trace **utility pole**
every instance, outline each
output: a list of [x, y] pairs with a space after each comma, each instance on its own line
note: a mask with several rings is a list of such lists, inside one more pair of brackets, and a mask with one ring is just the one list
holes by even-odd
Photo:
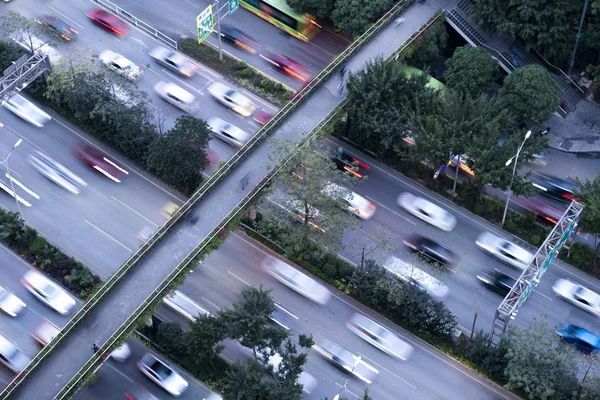
[[215, 5], [217, 17], [217, 30], [218, 34], [219, 54], [219, 58], [221, 62], [223, 60], [222, 49], [222, 42], [220, 16], [220, 9], [219, 0], [215, 0]]

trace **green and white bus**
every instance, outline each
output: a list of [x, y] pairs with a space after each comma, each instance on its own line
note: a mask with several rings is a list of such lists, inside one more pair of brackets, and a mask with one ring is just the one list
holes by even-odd
[[262, 18], [282, 30], [303, 41], [308, 41], [318, 32], [321, 27], [317, 24], [314, 18], [308, 14], [300, 15], [290, 8], [284, 0], [241, 0], [240, 3], [242, 7]]

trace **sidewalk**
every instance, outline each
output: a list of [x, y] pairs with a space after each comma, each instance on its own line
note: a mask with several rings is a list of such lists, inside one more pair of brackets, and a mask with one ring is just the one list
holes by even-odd
[[[52, 399], [90, 358], [93, 343], [104, 343], [170, 273], [229, 213], [267, 173], [265, 165], [273, 150], [268, 143], [263, 143], [224, 180], [198, 207], [199, 222], [194, 225], [183, 223], [173, 230], [111, 293], [61, 346], [32, 376], [15, 395], [15, 399]], [[347, 67], [352, 71], [359, 71], [368, 59], [378, 56], [388, 56], [441, 8], [449, 6], [446, 0], [427, 0], [425, 4], [414, 4], [403, 14], [407, 21], [400, 27], [391, 24], [366, 45], [348, 62]], [[278, 139], [298, 141], [324, 118], [343, 100], [336, 95], [339, 81], [339, 74], [335, 74], [322, 86], [281, 125], [271, 137]], [[241, 188], [240, 183], [247, 175], [249, 182], [245, 189]]]
[[549, 141], [549, 146], [557, 150], [570, 153], [600, 153], [600, 106], [584, 99], [579, 102], [576, 109], [568, 114], [565, 119], [553, 114], [543, 127], [549, 126], [552, 129], [548, 135]]

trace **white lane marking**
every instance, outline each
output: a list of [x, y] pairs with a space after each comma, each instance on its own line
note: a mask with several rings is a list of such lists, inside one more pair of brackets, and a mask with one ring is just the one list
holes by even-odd
[[132, 250], [104, 231], [86, 219], [84, 219], [84, 221], [94, 228], [107, 237], [122, 247], [130, 252], [134, 252]]
[[188, 0], [185, 1], [187, 2], [193, 6], [197, 8], [201, 8], [200, 7], [199, 5], [192, 2]]
[[38, 195], [19, 181], [12, 176], [7, 173], [5, 176], [22, 189], [33, 197], [37, 199], [38, 200], [40, 199], [39, 195]]
[[393, 376], [397, 379], [403, 382], [407, 385], [416, 390], [417, 389], [414, 385], [407, 381], [403, 378], [384, 367], [380, 364], [379, 364], [372, 359], [361, 353], [356, 353], [362, 358], [367, 360], [372, 364], [387, 372]]
[[203, 300], [215, 308], [215, 309], [220, 310], [221, 310], [221, 308], [204, 297], [201, 297], [202, 301]]
[[227, 271], [228, 273], [229, 274], [240, 281], [248, 286], [252, 286], [247, 282], [230, 271]]
[[84, 28], [83, 26], [72, 19], [59, 11], [51, 6], [47, 4], [45, 4], [45, 5], [56, 13], [60, 15], [64, 18], [71, 22], [72, 24], [77, 25], [82, 31]]
[[7, 186], [2, 182], [0, 182], [0, 188], [7, 192], [8, 194], [14, 198], [16, 198], [18, 202], [19, 202], [27, 207], [31, 207], [33, 205], [15, 193], [12, 189]]
[[401, 218], [414, 225], [418, 224], [417, 223], [406, 217], [400, 214], [395, 211], [384, 205], [380, 202], [375, 200], [369, 196], [363, 196], [366, 198], [370, 200], [374, 203], [379, 207], [381, 207], [400, 218]]
[[160, 226], [141, 214], [136, 211], [132, 208], [127, 205], [115, 197], [113, 196], [110, 197], [124, 207], [138, 216], [151, 224], [156, 227]]
[[550, 297], [546, 295], [535, 289], [534, 288], [534, 292], [543, 297], [549, 300], [549, 301], [553, 301], [554, 300]]
[[135, 381], [115, 367], [115, 366], [110, 363], [103, 363], [118, 373], [123, 377], [129, 381], [129, 382], [134, 383]]

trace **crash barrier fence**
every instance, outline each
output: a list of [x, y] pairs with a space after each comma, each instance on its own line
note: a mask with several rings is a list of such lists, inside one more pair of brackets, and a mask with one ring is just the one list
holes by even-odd
[[[212, 175], [201, 186], [173, 215], [170, 219], [155, 232], [87, 301], [73, 316], [52, 341], [42, 348], [25, 368], [8, 384], [0, 395], [0, 399], [5, 399], [14, 394], [50, 356], [70, 335], [75, 329], [95, 308], [149, 252], [168, 232], [171, 228], [185, 217], [197, 204], [204, 197], [261, 143], [273, 133], [278, 125], [286, 118], [313, 92], [348, 61], [371, 38], [394, 19], [402, 11], [415, 0], [406, 0], [398, 3], [318, 74], [304, 87], [275, 115], [237, 152]], [[68, 395], [73, 388], [77, 388], [83, 378], [101, 364], [106, 353], [127, 330], [123, 327], [129, 327], [139, 316], [151, 303], [149, 299], [154, 298], [163, 291], [166, 285], [161, 284], [147, 299], [116, 331], [65, 386], [57, 398], [62, 398]], [[186, 258], [163, 282], [171, 282], [186, 269], [181, 267], [190, 262]], [[192, 254], [198, 254], [218, 233], [214, 232], [203, 240]], [[324, 120], [328, 121], [347, 103], [344, 99]], [[105, 0], [91, 0], [99, 4], [110, 3]], [[312, 132], [316, 132], [324, 126], [321, 122]], [[234, 217], [230, 214], [224, 221], [229, 221]], [[291, 152], [287, 159], [291, 158], [295, 152]], [[240, 204], [248, 204], [245, 199]], [[251, 193], [259, 192], [255, 188]], [[309, 143], [306, 139], [303, 143]], [[224, 226], [222, 222], [219, 226]]]

